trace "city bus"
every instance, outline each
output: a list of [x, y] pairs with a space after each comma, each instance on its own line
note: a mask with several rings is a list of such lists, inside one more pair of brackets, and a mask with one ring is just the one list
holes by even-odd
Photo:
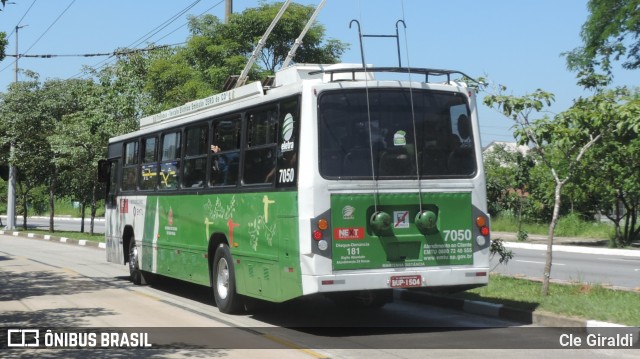
[[490, 236], [475, 91], [452, 78], [458, 71], [411, 68], [377, 68], [355, 64], [316, 65], [299, 63], [277, 72], [270, 86], [255, 82], [140, 119], [140, 130], [110, 139], [100, 173], [106, 184], [106, 255], [109, 262], [127, 264], [133, 283], [143, 284], [151, 278], [169, 277], [211, 287], [220, 312], [240, 312], [249, 297], [277, 303], [320, 292], [340, 303], [376, 308], [392, 301], [394, 289], [421, 290], [462, 290], [488, 284]]

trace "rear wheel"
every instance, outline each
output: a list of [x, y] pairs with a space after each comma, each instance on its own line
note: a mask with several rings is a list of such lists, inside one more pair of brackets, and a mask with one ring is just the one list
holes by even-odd
[[215, 253], [213, 263], [211, 269], [211, 278], [215, 302], [219, 310], [224, 313], [236, 313], [240, 311], [244, 308], [242, 297], [236, 293], [236, 287], [235, 274], [231, 254], [228, 246], [224, 243], [219, 245]]
[[129, 266], [130, 278], [133, 283], [137, 285], [146, 284], [144, 276], [139, 266], [139, 257], [138, 248], [134, 239], [132, 238], [129, 245]]

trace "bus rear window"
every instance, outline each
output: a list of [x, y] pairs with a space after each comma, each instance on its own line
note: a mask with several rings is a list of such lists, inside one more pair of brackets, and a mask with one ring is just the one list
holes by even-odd
[[364, 89], [329, 91], [322, 93], [319, 99], [319, 160], [320, 174], [327, 179], [377, 179], [400, 179], [446, 177], [469, 177], [475, 175], [476, 167], [472, 129], [466, 96], [459, 93], [423, 90], [393, 89], [370, 89], [367, 94]]

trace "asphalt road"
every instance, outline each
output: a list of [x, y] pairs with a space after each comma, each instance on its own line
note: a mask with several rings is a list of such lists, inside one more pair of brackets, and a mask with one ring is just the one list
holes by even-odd
[[[56, 217], [54, 221], [55, 231], [80, 231], [81, 227], [81, 219], [77, 218]], [[27, 229], [34, 229], [49, 230], [49, 217], [27, 217]], [[94, 233], [105, 233], [105, 225], [104, 218], [96, 218], [94, 225]], [[16, 224], [17, 230], [22, 230], [23, 226], [23, 218], [18, 216]], [[85, 219], [85, 232], [89, 233], [90, 219]], [[3, 226], [6, 225], [6, 216], [0, 216]]]
[[[574, 282], [596, 284], [619, 287], [629, 289], [640, 289], [640, 250], [626, 250], [590, 249], [590, 253], [581, 253], [576, 251], [589, 249], [585, 248], [564, 246], [562, 247], [572, 251], [564, 251], [554, 250], [551, 274], [552, 279]], [[513, 252], [514, 256], [507, 265], [497, 265], [497, 258], [493, 257], [493, 264], [496, 272], [513, 276], [524, 276], [532, 278], [543, 278], [546, 250], [546, 245], [526, 245], [518, 244], [526, 248], [510, 248]], [[620, 251], [631, 251], [627, 253], [636, 255], [619, 255]]]
[[[279, 304], [266, 305], [260, 310], [249, 314], [233, 316], [222, 314], [213, 306], [210, 289], [166, 279], [151, 286], [134, 286], [127, 280], [127, 267], [106, 262], [104, 250], [26, 238], [0, 235], [0, 323], [6, 328], [44, 327], [49, 328], [92, 327], [99, 331], [125, 327], [136, 327], [151, 333], [162, 345], [153, 349], [128, 349], [91, 351], [66, 349], [3, 349], [3, 357], [11, 358], [35, 355], [47, 357], [84, 358], [88, 355], [111, 358], [134, 357], [172, 358], [176, 357], [285, 358], [422, 358], [428, 356], [451, 358], [474, 358], [487, 354], [486, 349], [493, 349], [491, 356], [498, 358], [517, 358], [540, 354], [544, 356], [572, 358], [637, 357], [637, 352], [628, 350], [558, 349], [539, 351], [531, 349], [556, 340], [569, 329], [531, 327], [512, 322], [400, 300], [377, 311], [341, 309], [323, 298], [314, 296]], [[217, 344], [223, 343], [221, 348], [211, 348]]]
[[[554, 252], [552, 272], [552, 278], [557, 280], [607, 285], [631, 289], [640, 288], [640, 252], [634, 257], [607, 254], [608, 250], [604, 249], [599, 253], [590, 253]], [[508, 275], [521, 276], [532, 278], [542, 278], [545, 259], [545, 247], [541, 245], [527, 246], [525, 243], [524, 248], [512, 248], [515, 257], [506, 265], [497, 265], [497, 258], [492, 259], [496, 272]], [[57, 231], [79, 231], [81, 220], [76, 218], [62, 218], [56, 218], [55, 225]], [[49, 219], [42, 217], [29, 217], [28, 222], [28, 228], [49, 229]], [[104, 233], [104, 219], [96, 219], [94, 226], [94, 233]], [[89, 221], [88, 218], [85, 222], [85, 231], [89, 232]], [[2, 216], [3, 223], [6, 223], [6, 216]]]

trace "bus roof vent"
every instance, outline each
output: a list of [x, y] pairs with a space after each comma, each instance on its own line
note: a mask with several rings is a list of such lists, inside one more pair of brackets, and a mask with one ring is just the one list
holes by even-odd
[[367, 73], [365, 78], [365, 73], [361, 72], [350, 73], [342, 73], [338, 75], [334, 75], [332, 79], [330, 75], [324, 74], [335, 70], [348, 69], [353, 69], [362, 68], [362, 64], [342, 63], [338, 64], [296, 64], [280, 70], [276, 74], [275, 83], [275, 87], [298, 83], [304, 80], [320, 79], [324, 82], [338, 81], [369, 80], [373, 80], [373, 73]]
[[222, 107], [240, 100], [263, 96], [264, 94], [263, 88], [261, 82], [254, 82], [249, 84], [226, 91], [213, 95], [203, 99], [193, 101], [177, 107], [140, 119], [140, 128], [142, 129], [157, 124], [171, 122], [179, 119], [186, 115], [200, 110], [218, 107]]

